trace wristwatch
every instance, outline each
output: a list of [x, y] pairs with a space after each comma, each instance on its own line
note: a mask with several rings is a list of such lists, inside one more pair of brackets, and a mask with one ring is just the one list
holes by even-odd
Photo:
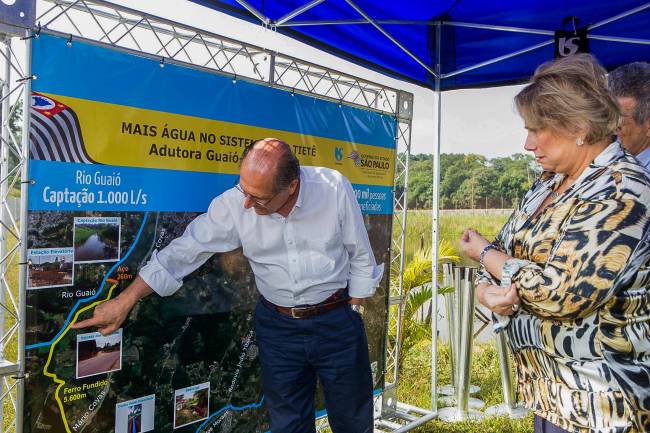
[[351, 304], [351, 309], [355, 312], [362, 316], [363, 316], [365, 309], [363, 305], [359, 304]]
[[523, 260], [515, 259], [508, 259], [503, 265], [502, 270], [501, 283], [501, 287], [507, 288], [511, 285], [512, 281], [512, 276], [520, 270], [520, 269], [528, 264], [528, 262]]
[[[520, 259], [509, 259], [503, 264], [500, 285], [502, 288], [507, 289], [512, 283], [512, 276], [517, 273], [520, 269], [528, 264], [528, 262]], [[505, 329], [509, 324], [512, 316], [503, 316], [493, 312], [492, 314], [494, 322], [493, 327], [495, 333], [498, 333]], [[520, 310], [520, 306], [517, 304], [513, 304], [512, 309], [515, 314]]]

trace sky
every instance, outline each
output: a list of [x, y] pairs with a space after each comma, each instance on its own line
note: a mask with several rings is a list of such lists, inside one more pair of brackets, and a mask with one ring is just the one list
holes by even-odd
[[[391, 78], [346, 61], [258, 25], [243, 21], [185, 0], [112, 0], [117, 4], [132, 8], [208, 31], [275, 51], [334, 69], [343, 71], [367, 80], [412, 93], [414, 97], [414, 115], [412, 123], [412, 134], [411, 153], [432, 153], [436, 134], [436, 97], [434, 92], [425, 88]], [[442, 94], [442, 136], [441, 153], [478, 153], [490, 158], [522, 152], [525, 133], [523, 126], [513, 107], [513, 97], [522, 86], [510, 86], [482, 89], [449, 91]], [[393, 43], [386, 38], [386, 44]]]

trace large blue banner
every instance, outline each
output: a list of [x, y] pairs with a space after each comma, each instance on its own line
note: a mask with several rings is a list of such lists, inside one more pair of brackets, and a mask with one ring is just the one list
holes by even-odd
[[[257, 298], [254, 279], [241, 249], [217, 255], [185, 279], [182, 289], [170, 298], [151, 296], [140, 302], [119, 331], [106, 337], [90, 330], [72, 330], [71, 325], [89, 316], [97, 304], [112, 298], [129, 285], [155, 249], [160, 249], [182, 233], [189, 222], [206, 209], [213, 198], [236, 184], [242, 150], [256, 139], [273, 136], [288, 142], [303, 165], [323, 165], [342, 171], [353, 184], [378, 262], [389, 263], [393, 195], [395, 119], [375, 113], [228, 77], [173, 65], [160, 66], [158, 61], [79, 42], [67, 46], [65, 39], [43, 34], [33, 42], [33, 69], [39, 80], [34, 81], [31, 108], [29, 214], [28, 220], [27, 363], [25, 422], [27, 432], [267, 432], [268, 426], [251, 314]], [[368, 302], [367, 326], [376, 391], [382, 390], [388, 283], [387, 273], [375, 297]]]

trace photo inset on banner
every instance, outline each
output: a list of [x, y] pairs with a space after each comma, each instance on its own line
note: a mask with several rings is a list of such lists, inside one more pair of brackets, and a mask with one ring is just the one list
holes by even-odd
[[142, 433], [154, 430], [155, 395], [151, 395], [116, 404], [115, 433]]
[[98, 332], [77, 335], [77, 360], [76, 377], [80, 378], [121, 370], [122, 341], [122, 329], [119, 329], [115, 332], [107, 336], [103, 336]]
[[207, 418], [209, 414], [209, 398], [210, 382], [205, 383], [176, 390], [175, 389], [174, 404], [174, 429], [203, 420]]
[[74, 261], [78, 263], [81, 262], [107, 262], [119, 260], [120, 256], [121, 217], [74, 217]]
[[28, 262], [28, 289], [36, 289], [52, 287], [61, 287], [73, 285], [74, 279], [74, 274], [73, 257], [74, 249], [70, 247], [68, 248], [51, 248], [29, 249], [27, 254]]

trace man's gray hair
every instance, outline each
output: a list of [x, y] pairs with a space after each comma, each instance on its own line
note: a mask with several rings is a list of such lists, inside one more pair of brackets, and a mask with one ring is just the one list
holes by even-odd
[[609, 88], [615, 97], [630, 97], [635, 99], [636, 103], [636, 107], [633, 114], [634, 119], [637, 124], [641, 125], [650, 119], [650, 63], [646, 62], [635, 62], [621, 66], [610, 73], [608, 77]]

